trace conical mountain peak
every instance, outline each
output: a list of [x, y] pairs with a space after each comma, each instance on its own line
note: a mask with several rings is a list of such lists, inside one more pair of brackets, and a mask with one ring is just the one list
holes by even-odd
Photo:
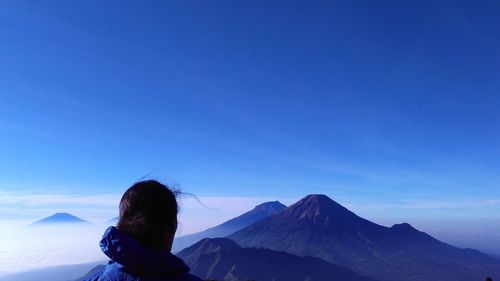
[[266, 202], [256, 206], [251, 210], [239, 216], [214, 227], [208, 229], [204, 231], [197, 233], [176, 238], [174, 245], [174, 251], [180, 250], [204, 238], [225, 237], [258, 221], [268, 217], [282, 212], [287, 207], [278, 201], [274, 201], [270, 202]]
[[48, 217], [35, 222], [31, 225], [47, 224], [60, 223], [88, 223], [88, 222], [73, 215], [68, 213], [56, 213]]
[[391, 228], [395, 230], [406, 231], [417, 231], [413, 226], [408, 223], [403, 223], [399, 224], [394, 224]]
[[271, 202], [266, 202], [256, 206], [251, 212], [264, 212], [269, 214], [273, 214], [278, 213], [285, 209], [286, 209], [286, 205], [285, 205], [278, 201], [273, 201]]
[[[496, 272], [499, 262], [483, 254], [459, 249], [443, 243], [427, 234], [416, 229], [407, 223], [397, 224], [390, 228], [376, 224], [360, 217], [355, 214], [325, 195], [313, 194], [303, 198], [283, 211], [253, 224], [227, 237], [244, 247], [268, 248], [274, 250], [287, 252], [300, 256], [313, 256], [322, 258], [334, 264], [345, 266], [362, 274], [374, 277], [379, 280], [393, 281], [408, 280], [414, 281], [437, 280], [444, 280], [440, 277], [456, 273], [455, 268], [459, 270], [466, 268], [473, 274], [462, 277], [459, 273], [445, 280], [476, 280], [488, 272]], [[428, 268], [431, 265], [432, 270], [423, 272], [421, 268]], [[408, 278], [408, 276], [422, 276], [417, 278]]]
[[339, 204], [327, 196], [323, 194], [311, 194], [306, 196], [301, 200], [298, 202], [302, 201], [304, 203], [316, 205], [324, 205]]
[[293, 216], [301, 220], [306, 220], [311, 219], [315, 222], [322, 221], [331, 222], [332, 220], [339, 221], [351, 221], [361, 219], [346, 208], [325, 195], [319, 194], [313, 194], [305, 197], [285, 210], [288, 215]]

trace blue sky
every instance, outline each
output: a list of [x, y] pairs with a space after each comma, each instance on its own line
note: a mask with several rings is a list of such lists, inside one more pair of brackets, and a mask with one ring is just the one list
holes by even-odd
[[68, 1], [11, 1], [0, 2], [0, 207], [3, 212], [1, 219], [38, 217], [56, 210], [70, 209], [83, 216], [99, 207], [111, 207], [127, 186], [145, 176], [178, 183], [182, 189], [202, 197], [248, 198], [252, 204], [260, 199], [280, 199], [289, 203], [309, 193], [324, 193], [365, 215], [383, 220], [449, 218], [489, 219], [500, 225], [500, 4], [496, 1], [259, 1]]

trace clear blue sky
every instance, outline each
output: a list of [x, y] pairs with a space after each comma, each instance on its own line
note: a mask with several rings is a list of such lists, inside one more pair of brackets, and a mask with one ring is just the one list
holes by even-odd
[[79, 194], [87, 196], [120, 193], [131, 183], [147, 174], [178, 182], [184, 190], [203, 196], [226, 196], [274, 198], [298, 198], [309, 193], [324, 193], [332, 197], [373, 206], [414, 206], [421, 215], [500, 217], [500, 79], [500, 5], [497, 1], [31, 1], [8, 0], [0, 2], [0, 189], [11, 195], [45, 193]]

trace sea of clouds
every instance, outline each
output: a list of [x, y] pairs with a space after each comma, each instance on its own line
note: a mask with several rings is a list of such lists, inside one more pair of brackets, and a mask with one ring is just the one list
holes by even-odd
[[[99, 247], [99, 242], [106, 228], [113, 223], [108, 221], [117, 215], [116, 201], [115, 204], [111, 206], [89, 205], [85, 209], [80, 206], [71, 208], [64, 208], [58, 207], [39, 215], [33, 211], [30, 215], [37, 214], [38, 218], [18, 220], [0, 219], [0, 277], [7, 273], [28, 271], [55, 266], [78, 264], [107, 260], [106, 256], [102, 253]], [[184, 235], [200, 231], [218, 224], [241, 214], [251, 209], [257, 205], [270, 199], [264, 198], [214, 197], [206, 197], [198, 198], [191, 197], [179, 200], [180, 206], [178, 236]], [[32, 222], [57, 212], [65, 212], [69, 212], [92, 223], [86, 224], [56, 224], [41, 226], [31, 226]], [[30, 205], [12, 207], [13, 211], [20, 213], [29, 211]], [[40, 206], [32, 203], [36, 207]]]
[[23, 224], [10, 222], [0, 222], [0, 272], [18, 272], [59, 265], [77, 264], [91, 262], [98, 260], [106, 260], [105, 255], [100, 251], [98, 243], [106, 227], [105, 225], [79, 225], [71, 224], [48, 226], [31, 226]]

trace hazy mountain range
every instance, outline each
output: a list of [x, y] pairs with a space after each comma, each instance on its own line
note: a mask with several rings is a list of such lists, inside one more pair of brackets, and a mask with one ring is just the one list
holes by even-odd
[[204, 238], [208, 238], [225, 237], [268, 216], [276, 214], [286, 209], [286, 206], [277, 201], [272, 202], [266, 202], [257, 206], [253, 209], [239, 216], [221, 224], [201, 232], [189, 235], [181, 236], [175, 239], [173, 247], [173, 251], [176, 252], [197, 242]]
[[242, 281], [247, 280], [270, 281], [322, 281], [333, 280], [366, 281], [374, 281], [373, 279], [362, 276], [352, 271], [339, 266], [334, 265], [316, 257], [300, 257], [288, 253], [266, 249], [247, 248], [243, 248], [233, 241], [225, 238], [207, 238], [184, 250], [177, 254], [191, 267], [191, 273], [209, 279], [213, 279], [229, 281]]
[[489, 275], [500, 279], [500, 262], [476, 250], [457, 248], [439, 241], [405, 223], [395, 225], [389, 228], [373, 223], [358, 216], [326, 196], [322, 195], [309, 195], [278, 214], [268, 217], [233, 234], [228, 237], [243, 247], [260, 247], [286, 252], [300, 256], [312, 256], [319, 257], [334, 264], [343, 266], [357, 272], [380, 280], [395, 281], [405, 280], [409, 281], [448, 280], [459, 281], [482, 280]]
[[[495, 280], [500, 278], [500, 261], [476, 250], [457, 248], [442, 242], [423, 232], [417, 230], [407, 223], [397, 224], [391, 227], [381, 226], [360, 217], [324, 195], [309, 195], [287, 208], [279, 202], [267, 202], [240, 216], [205, 231], [184, 237], [182, 243], [188, 244], [199, 238], [200, 241], [178, 253], [192, 269], [193, 273], [201, 277], [230, 281], [254, 280], [259, 281], [333, 281], [337, 280], [422, 281], [436, 280], [445, 281], [463, 281], [484, 280], [486, 276], [491, 276]], [[210, 237], [219, 237], [226, 234], [226, 238], [204, 239]]]

